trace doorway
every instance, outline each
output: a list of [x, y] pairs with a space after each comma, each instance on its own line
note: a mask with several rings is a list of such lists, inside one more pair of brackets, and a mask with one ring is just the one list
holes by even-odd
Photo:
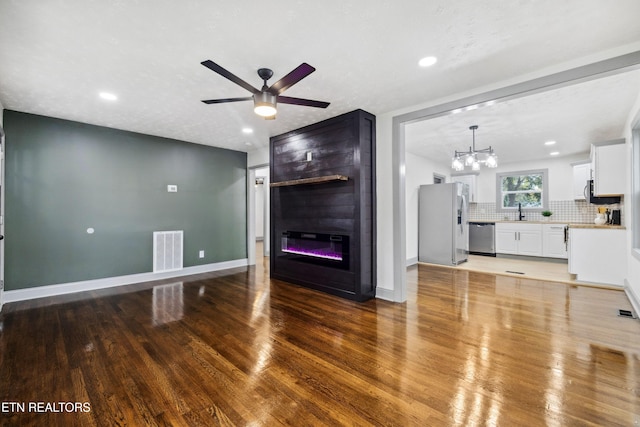
[[270, 206], [269, 176], [270, 172], [268, 164], [255, 166], [248, 169], [247, 188], [247, 255], [248, 265], [261, 265], [265, 262], [264, 258], [269, 256], [270, 240], [269, 206]]
[[255, 228], [256, 262], [260, 262], [259, 257], [269, 257], [269, 171], [269, 166], [259, 168], [255, 170], [255, 181], [254, 185], [255, 191], [255, 216], [254, 220]]
[[406, 176], [405, 127], [416, 122], [439, 117], [457, 110], [489, 103], [505, 101], [561, 87], [640, 68], [640, 50], [629, 54], [616, 57], [530, 80], [471, 96], [392, 117], [391, 122], [391, 140], [392, 160], [391, 177], [392, 183], [391, 192], [392, 206], [393, 242], [391, 251], [392, 257], [390, 262], [393, 284], [392, 301], [403, 302], [407, 300], [406, 253], [407, 237], [406, 220]]

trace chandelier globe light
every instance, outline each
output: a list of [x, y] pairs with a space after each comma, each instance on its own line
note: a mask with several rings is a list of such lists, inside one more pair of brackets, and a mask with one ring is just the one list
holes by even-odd
[[496, 168], [498, 165], [498, 158], [491, 146], [489, 148], [481, 149], [476, 149], [475, 144], [475, 132], [479, 126], [477, 125], [473, 125], [468, 128], [472, 131], [472, 146], [470, 146], [468, 151], [456, 151], [452, 160], [452, 169], [459, 172], [464, 170], [466, 166], [469, 167], [474, 171], [479, 171], [482, 164], [489, 168]]

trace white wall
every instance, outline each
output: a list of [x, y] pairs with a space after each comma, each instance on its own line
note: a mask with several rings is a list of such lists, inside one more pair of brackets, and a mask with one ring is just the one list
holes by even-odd
[[406, 256], [408, 265], [416, 263], [418, 255], [418, 194], [420, 185], [430, 184], [434, 184], [433, 174], [436, 173], [446, 177], [446, 182], [450, 182], [449, 175], [450, 171], [449, 165], [443, 167], [426, 158], [408, 152], [405, 154], [406, 168], [405, 188], [406, 194]]
[[250, 168], [258, 166], [267, 165], [269, 162], [269, 149], [268, 144], [266, 148], [261, 148], [247, 152], [247, 167]]

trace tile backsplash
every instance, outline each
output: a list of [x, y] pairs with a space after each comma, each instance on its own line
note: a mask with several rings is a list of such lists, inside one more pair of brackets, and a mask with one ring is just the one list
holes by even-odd
[[[549, 205], [548, 209], [554, 214], [550, 217], [550, 221], [555, 222], [580, 223], [593, 223], [597, 213], [598, 206], [590, 204], [585, 201], [575, 200], [562, 200], [560, 201], [549, 201]], [[503, 212], [496, 212], [496, 203], [471, 203], [469, 211], [469, 221], [485, 221], [518, 220], [518, 211], [505, 213]], [[525, 219], [529, 221], [542, 221], [544, 217], [538, 212], [528, 212], [524, 209]], [[624, 212], [623, 203], [615, 205], [607, 206], [610, 209], [619, 209]], [[624, 226], [624, 214], [621, 222]]]

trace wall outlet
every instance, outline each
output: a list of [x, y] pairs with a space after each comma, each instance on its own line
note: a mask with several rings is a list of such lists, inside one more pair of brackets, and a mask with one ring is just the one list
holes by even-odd
[[199, 253], [199, 258], [204, 258], [205, 256], [205, 252], [204, 250], [200, 250]]
[[167, 192], [177, 192], [178, 190], [178, 189], [177, 185], [167, 185]]
[[306, 155], [306, 161], [311, 161], [312, 159], [312, 152], [307, 152]]

